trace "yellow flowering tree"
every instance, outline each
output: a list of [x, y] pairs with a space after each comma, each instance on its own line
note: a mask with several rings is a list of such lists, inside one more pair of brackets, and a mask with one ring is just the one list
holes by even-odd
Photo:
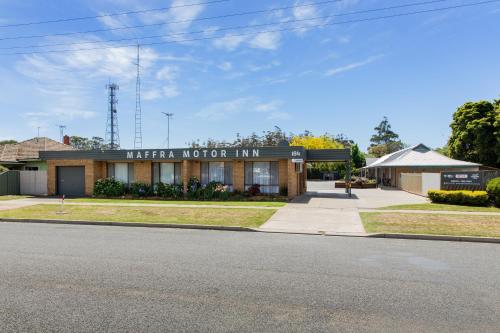
[[290, 146], [302, 146], [308, 149], [338, 149], [345, 148], [343, 144], [337, 141], [330, 135], [326, 134], [319, 136], [315, 136], [308, 134], [306, 135], [299, 135], [293, 136], [290, 142]]

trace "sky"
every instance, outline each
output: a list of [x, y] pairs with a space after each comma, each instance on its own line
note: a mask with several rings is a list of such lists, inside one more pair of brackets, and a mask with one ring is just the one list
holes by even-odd
[[[136, 84], [135, 43], [141, 44], [141, 78], [143, 148], [162, 148], [166, 145], [167, 121], [162, 112], [174, 113], [170, 130], [170, 147], [183, 147], [195, 139], [233, 140], [237, 133], [245, 135], [278, 127], [287, 132], [299, 133], [308, 130], [316, 134], [343, 134], [356, 142], [365, 150], [376, 125], [386, 116], [405, 144], [423, 143], [433, 147], [443, 146], [447, 142], [453, 111], [465, 102], [500, 98], [500, 1], [481, 5], [377, 20], [371, 18], [478, 2], [482, 0], [449, 0], [385, 10], [378, 9], [423, 1], [360, 0], [314, 1], [270, 0], [227, 0], [216, 2], [205, 0], [135, 1], [129, 0], [18, 1], [0, 0], [0, 65], [0, 139], [28, 139], [38, 134], [59, 140], [59, 125], [64, 123], [68, 135], [105, 137], [107, 105], [106, 83], [113, 82], [120, 86], [118, 93], [118, 115], [120, 142], [123, 148], [133, 148]], [[15, 24], [89, 16], [98, 18], [52, 23], [11, 26]], [[168, 7], [168, 9], [113, 16], [103, 15]], [[65, 34], [90, 30], [108, 30], [82, 34]], [[136, 25], [147, 26], [134, 29], [116, 29]], [[231, 15], [250, 11], [261, 11], [255, 14]], [[14, 38], [33, 35], [45, 37]]]

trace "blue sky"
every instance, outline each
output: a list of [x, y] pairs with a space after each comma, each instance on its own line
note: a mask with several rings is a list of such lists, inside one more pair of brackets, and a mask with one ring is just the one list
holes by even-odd
[[[0, 38], [28, 35], [49, 35], [64, 32], [103, 29], [130, 25], [163, 23], [182, 20], [180, 24], [168, 24], [133, 30], [118, 30], [98, 33], [0, 41], [0, 47], [82, 42], [161, 35], [165, 36], [142, 41], [169, 43], [142, 47], [143, 144], [145, 148], [164, 146], [166, 136], [166, 121], [161, 112], [175, 113], [171, 126], [171, 146], [183, 147], [193, 139], [233, 139], [238, 132], [245, 135], [279, 126], [286, 132], [343, 133], [366, 149], [375, 126], [385, 115], [406, 144], [423, 142], [433, 147], [442, 146], [447, 140], [452, 112], [465, 101], [500, 98], [500, 2], [478, 6], [384, 20], [318, 27], [323, 24], [474, 2], [451, 0], [438, 3], [372, 13], [311, 20], [253, 29], [216, 31], [221, 28], [308, 19], [355, 11], [398, 5], [417, 1], [348, 0], [331, 3], [214, 20], [195, 20], [200, 18], [254, 10], [300, 5], [308, 2], [288, 0], [264, 1], [229, 0], [221, 3], [175, 8], [164, 11], [61, 23], [0, 28]], [[133, 147], [134, 136], [135, 84], [134, 49], [115, 47], [97, 50], [0, 56], [0, 139], [25, 139], [35, 136], [39, 125], [41, 135], [59, 138], [58, 124], [65, 124], [69, 135], [104, 137], [107, 105], [105, 85], [110, 80], [119, 84], [119, 120], [121, 147]], [[115, 0], [63, 1], [18, 1], [0, 0], [0, 25], [137, 10], [203, 2], [198, 0], [148, 1]], [[43, 51], [121, 45], [100, 43], [38, 48]], [[277, 27], [301, 27], [292, 31], [256, 32], [264, 30], [277, 30]], [[27, 52], [35, 49], [2, 49], [0, 53]], [[187, 41], [181, 39], [218, 37], [223, 38]], [[171, 35], [193, 31], [203, 31], [194, 35]]]

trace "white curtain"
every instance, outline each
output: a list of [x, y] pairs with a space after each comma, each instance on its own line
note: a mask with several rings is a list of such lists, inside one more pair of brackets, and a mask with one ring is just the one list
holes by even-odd
[[214, 181], [224, 183], [224, 162], [209, 162], [209, 175], [210, 181]]
[[114, 174], [115, 179], [122, 182], [126, 184], [128, 183], [128, 163], [115, 163], [115, 167]]
[[167, 184], [174, 184], [175, 179], [174, 176], [174, 171], [175, 167], [174, 163], [161, 163], [160, 170], [160, 182]]
[[270, 185], [270, 162], [254, 162], [253, 165], [253, 183], [255, 184], [266, 185]]

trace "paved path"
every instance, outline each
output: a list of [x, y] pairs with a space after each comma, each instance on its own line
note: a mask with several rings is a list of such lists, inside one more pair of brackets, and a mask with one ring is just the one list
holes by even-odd
[[391, 213], [395, 213], [418, 214], [434, 214], [457, 215], [468, 215], [499, 216], [500, 218], [500, 212], [475, 212], [453, 211], [444, 211], [438, 210], [440, 211], [426, 210], [393, 210], [371, 209], [360, 209], [359, 212], [370, 212]]
[[354, 189], [351, 197], [347, 196], [344, 189], [333, 189], [334, 182], [308, 182], [308, 193], [296, 198], [288, 205], [279, 209], [260, 229], [264, 231], [310, 233], [342, 233], [363, 235], [365, 231], [359, 215], [359, 208], [377, 208], [391, 205], [404, 204], [426, 203], [428, 199], [402, 191], [373, 189]]
[[498, 332], [500, 325], [500, 282], [499, 245], [403, 240], [375, 239], [169, 229], [44, 225], [8, 223], [0, 225], [0, 332], [288, 332], [454, 332]]
[[[67, 205], [94, 206], [119, 206], [142, 207], [162, 207], [169, 208], [167, 207], [200, 208], [212, 208], [257, 209], [278, 209], [279, 207], [254, 206], [242, 205], [220, 205], [186, 204], [171, 204], [166, 201], [165, 203], [149, 203], [145, 200], [134, 203], [126, 202], [107, 203], [105, 202], [74, 202], [66, 200], [64, 204]], [[28, 199], [23, 199], [4, 201], [4, 203], [13, 203], [2, 205], [2, 201], [0, 201], [0, 210], [4, 207], [4, 209], [13, 209], [32, 205], [45, 204], [60, 204], [62, 200], [55, 198], [26, 198]]]

